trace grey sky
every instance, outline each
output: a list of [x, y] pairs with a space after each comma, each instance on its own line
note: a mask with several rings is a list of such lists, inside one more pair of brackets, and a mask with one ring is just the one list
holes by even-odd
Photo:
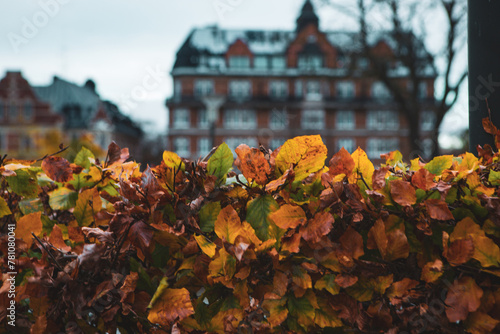
[[[81, 85], [90, 77], [95, 80], [99, 92], [103, 98], [119, 103], [127, 114], [138, 120], [149, 121], [151, 128], [146, 130], [163, 131], [166, 125], [165, 99], [171, 95], [172, 88], [171, 79], [169, 75], [177, 50], [193, 27], [214, 24], [225, 27], [268, 29], [293, 29], [303, 0], [180, 0], [148, 1], [116, 0], [18, 0], [12, 1], [2, 0], [0, 4], [0, 76], [8, 70], [21, 70], [26, 78], [34, 85], [49, 84], [54, 74]], [[356, 29], [344, 18], [329, 8], [321, 7], [319, 13], [322, 29]], [[466, 126], [465, 98], [463, 98], [452, 123], [454, 128]], [[156, 75], [157, 80], [148, 80], [146, 97], [142, 100], [129, 96], [134, 92], [145, 92], [143, 83], [151, 71], [163, 73], [164, 77]], [[34, 23], [35, 31], [25, 28]], [[52, 16], [47, 19], [46, 11], [52, 11]]]

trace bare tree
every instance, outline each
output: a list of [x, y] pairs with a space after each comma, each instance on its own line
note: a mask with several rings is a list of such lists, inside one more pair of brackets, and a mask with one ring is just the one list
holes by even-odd
[[[438, 135], [440, 126], [446, 113], [456, 104], [461, 86], [467, 77], [466, 63], [461, 68], [457, 61], [466, 44], [467, 0], [321, 0], [332, 6], [358, 21], [361, 48], [360, 53], [370, 61], [371, 66], [366, 75], [371, 76], [384, 83], [392, 95], [401, 114], [407, 119], [409, 127], [409, 143], [413, 157], [423, 152], [422, 142], [423, 138], [420, 123], [422, 112], [429, 109], [429, 101], [422, 100], [419, 95], [419, 88], [425, 73], [431, 67], [438, 75], [440, 87], [435, 95], [435, 100], [430, 107], [434, 111], [435, 119], [431, 137], [433, 143], [432, 156], [439, 155]], [[393, 53], [390, 57], [382, 56], [374, 52], [370, 37], [382, 30], [386, 31], [393, 44]], [[391, 73], [390, 69], [395, 63], [405, 68], [410, 81], [410, 85], [401, 85], [401, 79]], [[433, 52], [429, 51], [427, 40], [438, 35], [442, 36], [442, 41], [433, 43], [441, 43], [441, 48]]]

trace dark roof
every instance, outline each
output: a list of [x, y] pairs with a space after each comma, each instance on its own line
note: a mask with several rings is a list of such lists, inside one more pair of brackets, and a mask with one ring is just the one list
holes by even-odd
[[312, 24], [317, 27], [319, 27], [319, 19], [314, 10], [312, 3], [308, 0], [307, 0], [304, 5], [301, 11], [301, 13], [297, 20], [297, 23], [296, 32], [299, 32], [306, 27]]

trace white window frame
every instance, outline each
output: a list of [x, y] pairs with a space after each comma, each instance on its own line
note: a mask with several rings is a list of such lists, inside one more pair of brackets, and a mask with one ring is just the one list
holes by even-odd
[[392, 94], [388, 88], [384, 83], [380, 81], [377, 81], [372, 84], [372, 97], [376, 99], [390, 99], [392, 98]]
[[344, 80], [340, 81], [336, 81], [336, 89], [337, 97], [342, 98], [354, 98], [356, 95], [356, 89], [355, 84], [353, 81], [349, 80]]
[[324, 57], [319, 55], [299, 55], [298, 60], [298, 68], [302, 70], [315, 70], [320, 69], [324, 67]]
[[252, 93], [252, 82], [249, 80], [230, 80], [229, 83], [229, 96], [233, 98], [247, 98], [251, 97]]
[[325, 129], [325, 111], [323, 110], [303, 110], [302, 112], [301, 123], [301, 127], [302, 129], [313, 130], [321, 130]]
[[188, 158], [191, 156], [190, 143], [190, 138], [188, 137], [177, 137], [173, 139], [173, 146], [174, 152], [178, 154], [179, 156], [184, 158]]
[[273, 56], [271, 59], [271, 69], [276, 70], [284, 70], [287, 68], [287, 64], [286, 57], [282, 56]]
[[204, 157], [209, 153], [211, 149], [210, 144], [211, 146], [211, 141], [209, 137], [199, 137], [197, 141], [197, 155], [200, 157]]
[[271, 98], [278, 99], [284, 99], [288, 97], [288, 85], [287, 81], [283, 80], [270, 80], [269, 83], [269, 95]]
[[337, 153], [342, 147], [344, 148], [350, 153], [352, 154], [356, 149], [356, 140], [353, 138], [341, 138], [337, 139]]
[[354, 130], [356, 127], [355, 111], [349, 111], [341, 110], [336, 112], [336, 129], [341, 130]]
[[269, 69], [269, 60], [267, 56], [255, 56], [254, 59], [254, 68], [260, 70], [265, 70]]
[[273, 130], [282, 130], [287, 128], [288, 126], [288, 115], [286, 110], [277, 110], [275, 109], [271, 111], [269, 118], [269, 128]]
[[321, 101], [323, 96], [322, 93], [322, 86], [320, 81], [316, 80], [310, 80], [306, 82], [306, 100], [311, 101]]
[[190, 110], [186, 108], [179, 108], [174, 110], [173, 119], [173, 128], [178, 129], [189, 129], [191, 124], [191, 119]]
[[225, 129], [239, 129], [243, 130], [250, 129], [257, 129], [257, 116], [255, 110], [246, 110], [232, 109], [224, 110], [224, 116], [223, 121]]
[[215, 93], [214, 86], [214, 81], [210, 79], [196, 79], [194, 85], [194, 95], [198, 97], [200, 97], [212, 95]]
[[420, 117], [420, 127], [421, 131], [433, 131], [436, 123], [436, 115], [434, 111], [428, 110], [426, 110], [421, 112]]
[[234, 69], [249, 69], [250, 67], [251, 61], [249, 56], [241, 55], [232, 55], [234, 56], [229, 56], [228, 61], [229, 68]]
[[380, 155], [388, 153], [394, 151], [399, 150], [399, 138], [369, 138], [367, 141], [367, 154], [370, 159], [380, 159]]
[[397, 111], [389, 110], [369, 110], [366, 115], [366, 125], [367, 129], [372, 130], [398, 130], [400, 125], [399, 120], [399, 114]]
[[205, 109], [202, 109], [198, 110], [198, 128], [202, 129], [206, 129], [210, 128], [210, 123], [208, 117], [208, 111]]

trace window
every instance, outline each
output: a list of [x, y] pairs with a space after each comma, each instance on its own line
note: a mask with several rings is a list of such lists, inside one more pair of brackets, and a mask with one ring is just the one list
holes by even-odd
[[174, 117], [173, 121], [174, 125], [174, 128], [179, 129], [186, 129], [190, 128], [190, 110], [186, 109], [177, 109], [175, 110], [174, 111]]
[[274, 80], [269, 82], [269, 95], [273, 98], [279, 99], [286, 98], [288, 95], [288, 86], [286, 81], [280, 80]]
[[174, 97], [176, 98], [180, 98], [182, 94], [182, 82], [179, 80], [174, 80]]
[[273, 151], [284, 144], [286, 140], [285, 138], [271, 138], [270, 142], [269, 143], [270, 147], [269, 148], [273, 150]]
[[350, 153], [354, 152], [356, 148], [355, 145], [355, 140], [352, 138], [341, 138], [337, 140], [337, 151], [339, 151], [342, 147]]
[[367, 128], [371, 130], [397, 130], [399, 127], [399, 114], [395, 111], [368, 111], [367, 116]]
[[32, 120], [33, 116], [33, 106], [31, 102], [30, 101], [26, 101], [24, 104], [23, 111], [23, 117], [25, 121], [29, 121]]
[[418, 97], [422, 99], [424, 99], [428, 97], [428, 94], [427, 89], [428, 91], [427, 83], [425, 82], [420, 82], [418, 88]]
[[285, 129], [288, 125], [288, 120], [287, 111], [285, 110], [273, 110], [270, 115], [270, 120], [269, 125], [270, 129], [276, 130], [280, 130]]
[[226, 110], [224, 113], [224, 127], [227, 129], [257, 129], [257, 121], [256, 114], [254, 110]]
[[320, 130], [325, 128], [325, 114], [324, 110], [305, 110], [302, 114], [301, 124], [302, 128], [303, 129]]
[[230, 56], [229, 59], [229, 67], [235, 69], [246, 69], [250, 68], [250, 58], [247, 56]]
[[24, 135], [20, 137], [20, 149], [24, 151], [29, 151], [32, 147], [32, 141], [29, 135]]
[[190, 142], [189, 138], [183, 137], [179, 137], [174, 139], [174, 151], [181, 157], [190, 157], [191, 152], [190, 151]]
[[301, 97], [303, 96], [303, 84], [302, 80], [296, 80], [295, 83], [295, 96], [300, 98]]
[[340, 98], [351, 98], [355, 97], [355, 86], [354, 82], [350, 81], [340, 81], [336, 83], [336, 87], [337, 95]]
[[224, 142], [227, 144], [233, 153], [234, 157], [236, 155], [234, 152], [237, 147], [242, 144], [245, 144], [252, 148], [258, 147], [258, 143], [256, 139], [257, 138], [251, 137], [246, 138], [242, 137], [228, 137], [230, 138], [225, 138]]
[[198, 139], [197, 147], [198, 151], [198, 156], [203, 157], [204, 157], [209, 153], [211, 149], [210, 144], [211, 146], [211, 142], [210, 138], [204, 137]]
[[268, 58], [264, 56], [256, 56], [254, 59], [254, 68], [257, 69], [268, 69], [269, 65]]
[[[0, 98], [0, 121], [4, 119], [4, 114], [5, 112], [4, 107], [4, 103]], [[0, 147], [1, 149], [1, 145]]]
[[201, 80], [195, 80], [195, 96], [199, 96], [200, 97], [214, 94], [214, 84], [213, 80], [199, 79]]
[[233, 80], [229, 82], [229, 95], [234, 98], [246, 98], [250, 97], [251, 93], [251, 82], [247, 80]]
[[399, 140], [396, 138], [370, 138], [367, 142], [367, 154], [370, 159], [379, 159], [380, 155], [388, 153], [399, 149]]
[[302, 56], [299, 56], [298, 61], [298, 68], [304, 70], [319, 69], [323, 67], [323, 58], [322, 56], [314, 55], [306, 55]]
[[359, 57], [357, 61], [358, 68], [364, 70], [368, 68], [369, 64], [369, 63], [368, 59], [364, 57]]
[[338, 111], [336, 114], [336, 128], [339, 130], [351, 130], [355, 129], [355, 113], [352, 111]]
[[203, 109], [202, 109], [198, 111], [198, 127], [202, 129], [206, 129], [210, 127], [210, 123], [208, 118], [208, 114], [207, 110]]
[[307, 82], [306, 91], [306, 99], [310, 101], [320, 101], [322, 98], [321, 90], [321, 86], [319, 81], [309, 81]]
[[436, 123], [436, 116], [434, 112], [432, 111], [423, 111], [420, 116], [420, 126], [422, 131], [433, 131]]
[[373, 98], [384, 99], [390, 99], [392, 96], [391, 92], [383, 82], [378, 81], [378, 82], [373, 83], [372, 88], [372, 96]]
[[287, 69], [286, 68], [286, 58], [284, 57], [278, 56], [274, 56], [276, 57], [272, 57], [271, 64], [272, 69], [279, 70]]
[[16, 103], [15, 102], [11, 102], [9, 108], [9, 117], [10, 121], [14, 121], [17, 120], [18, 116], [18, 107]]

